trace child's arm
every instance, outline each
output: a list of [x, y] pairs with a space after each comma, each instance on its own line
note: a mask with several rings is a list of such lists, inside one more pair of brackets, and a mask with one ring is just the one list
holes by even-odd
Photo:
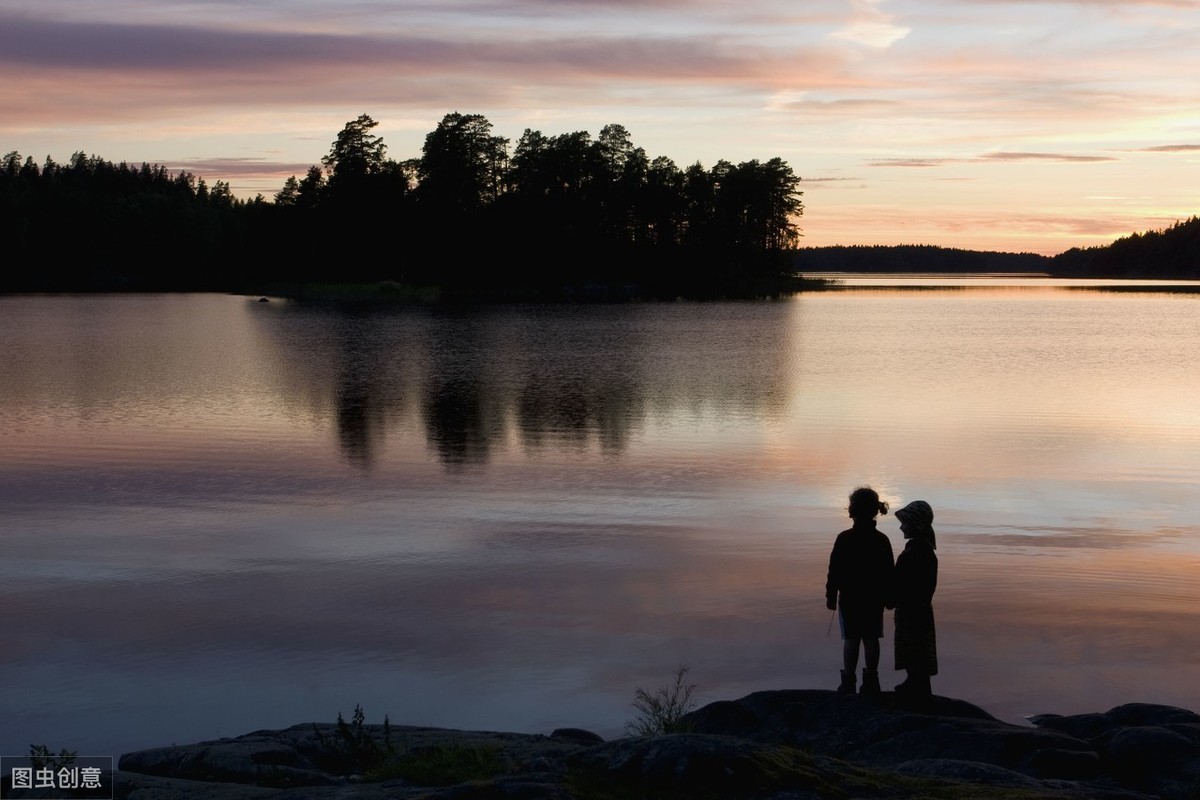
[[835, 543], [835, 545], [831, 553], [826, 586], [826, 608], [834, 611], [837, 607], [837, 600], [840, 583], [840, 561], [841, 561], [838, 544], [841, 542], [840, 538]]

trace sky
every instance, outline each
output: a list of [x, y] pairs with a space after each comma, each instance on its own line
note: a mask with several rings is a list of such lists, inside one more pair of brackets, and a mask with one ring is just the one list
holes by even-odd
[[78, 150], [113, 161], [150, 162], [228, 183], [239, 197], [274, 196], [287, 177], [318, 163], [343, 125], [364, 112], [373, 117], [393, 159], [418, 157], [424, 138], [449, 111], [484, 114], [497, 134], [516, 141], [527, 127], [551, 135], [621, 123], [650, 157], [667, 156], [680, 165], [783, 157], [803, 180], [802, 245], [917, 244], [1051, 254], [1173, 224], [1200, 213], [1200, 0], [740, 0], [196, 0], [1, 0], [0, 5], [0, 151], [65, 161]]

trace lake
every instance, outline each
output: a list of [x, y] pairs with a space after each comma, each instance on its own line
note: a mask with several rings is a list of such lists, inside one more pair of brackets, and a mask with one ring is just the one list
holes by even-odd
[[[369, 722], [541, 732], [576, 725], [613, 737], [633, 715], [633, 689], [662, 687], [685, 664], [701, 704], [762, 689], [837, 687], [841, 647], [823, 599], [827, 559], [851, 489], [869, 483], [895, 506], [924, 498], [935, 510], [942, 578], [935, 599], [941, 667], [934, 692], [972, 701], [1007, 721], [1042, 712], [1079, 713], [1139, 700], [1199, 708], [1195, 635], [1200, 619], [1200, 294], [1072, 288], [1044, 280], [1006, 279], [960, 285], [862, 286], [768, 302], [410, 309], [352, 308], [216, 295], [6, 296], [0, 308], [0, 755], [23, 755], [31, 742], [98, 756], [332, 718], [361, 704]], [[890, 612], [881, 675], [886, 690], [904, 677], [892, 671]], [[904, 544], [891, 515], [879, 519], [897, 554]]]

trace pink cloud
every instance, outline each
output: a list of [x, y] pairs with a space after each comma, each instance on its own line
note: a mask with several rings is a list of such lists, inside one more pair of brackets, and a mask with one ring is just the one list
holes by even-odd
[[1200, 152], [1200, 144], [1181, 144], [1179, 145], [1166, 145], [1142, 148], [1137, 152], [1154, 152], [1165, 153], [1188, 152]]
[[960, 162], [964, 159], [944, 158], [911, 157], [913, 158], [889, 158], [872, 160], [867, 162], [867, 166], [880, 167], [923, 168], [939, 167], [947, 164]]
[[[698, 78], [719, 83], [760, 80], [786, 68], [826, 71], [820, 66], [843, 63], [829, 53], [781, 54], [759, 48], [750, 50], [711, 34], [682, 37], [629, 35], [609, 36], [539, 37], [503, 40], [438, 37], [313, 34], [157, 25], [63, 22], [0, 14], [0, 63], [29, 68], [72, 71], [97, 70], [130, 74], [225, 74], [237, 77], [232, 85], [260, 83], [283, 70], [343, 70], [354, 67], [427, 69], [478, 75], [481, 69], [503, 69], [513, 74], [553, 81], [556, 75], [630, 78], [651, 81]], [[386, 81], [390, 75], [376, 73], [374, 79]]]
[[930, 168], [951, 164], [1002, 162], [1016, 162], [1045, 161], [1065, 163], [1097, 163], [1119, 161], [1116, 157], [1079, 154], [1024, 152], [995, 152], [972, 157], [903, 157], [878, 159], [866, 162], [870, 167]]
[[982, 155], [976, 160], [983, 161], [1050, 161], [1072, 163], [1088, 163], [1117, 161], [1119, 159], [1108, 156], [1097, 156], [1055, 153], [1015, 152], [997, 152]]
[[[723, 87], [766, 91], [779, 85], [795, 88], [855, 85], [844, 58], [816, 49], [797, 51], [748, 46], [718, 34], [672, 35], [598, 35], [501, 37], [477, 31], [469, 38], [456, 32], [434, 35], [321, 34], [153, 24], [140, 25], [50, 20], [0, 13], [0, 99], [10, 126], [78, 121], [163, 118], [164, 111], [246, 107], [311, 107], [315, 102], [427, 107], [556, 104], [586, 88], [589, 99], [617, 98], [636, 87], [696, 87], [708, 93]], [[683, 93], [676, 92], [673, 102], [687, 104]]]
[[200, 176], [211, 174], [221, 175], [225, 179], [255, 177], [275, 177], [281, 175], [304, 174], [312, 164], [299, 162], [273, 162], [257, 158], [232, 158], [209, 158], [175, 161], [168, 165], [171, 169], [187, 171]]
[[784, 110], [799, 112], [806, 114], [826, 114], [840, 116], [861, 115], [859, 114], [872, 115], [887, 113], [895, 113], [897, 109], [905, 109], [905, 104], [901, 101], [877, 98], [844, 98], [831, 100], [812, 100], [806, 99], [785, 103], [777, 107]]

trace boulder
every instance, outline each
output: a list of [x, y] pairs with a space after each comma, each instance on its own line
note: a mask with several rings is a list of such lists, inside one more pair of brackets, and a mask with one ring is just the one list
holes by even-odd
[[602, 737], [595, 733], [584, 729], [576, 728], [557, 728], [549, 735], [553, 739], [561, 739], [580, 744], [588, 745], [595, 744], [600, 744], [605, 741]]
[[227, 739], [191, 745], [145, 750], [123, 755], [117, 766], [122, 771], [192, 780], [251, 784], [274, 787], [332, 785], [339, 782], [335, 777], [321, 772], [290, 743], [269, 732], [258, 732], [233, 739]]
[[1096, 748], [1101, 773], [1111, 776], [1122, 785], [1161, 797], [1194, 797], [1196, 787], [1200, 785], [1200, 716], [1189, 710], [1168, 706], [1143, 703], [1130, 703], [1115, 707], [1106, 712], [1068, 716], [1040, 715], [1031, 719], [1037, 726], [1069, 733], [1086, 740]]
[[1143, 703], [1130, 703], [1115, 707], [1106, 712], [1065, 716], [1053, 714], [1043, 714], [1030, 717], [1030, 721], [1037, 726], [1061, 731], [1082, 739], [1092, 739], [1120, 727], [1149, 726], [1200, 725], [1200, 716], [1189, 710], [1168, 706]]
[[1102, 776], [1103, 767], [1098, 753], [1094, 751], [1071, 749], [1045, 748], [1032, 752], [1025, 762], [1026, 772], [1041, 778], [1058, 778], [1072, 780], [1087, 780]]
[[[981, 709], [963, 701], [934, 697], [920, 710], [900, 703], [890, 692], [873, 698], [821, 690], [761, 691], [740, 699], [707, 706], [685, 716], [681, 722], [695, 732], [736, 736], [762, 742], [782, 743], [849, 761], [885, 768], [916, 760], [986, 763], [1033, 777], [1076, 777], [1083, 762], [1096, 756], [1094, 746], [1060, 731], [1013, 725], [999, 721]], [[1056, 764], [1066, 765], [1070, 758], [1036, 755], [1043, 751], [1080, 754], [1060, 775], [1050, 775]]]

